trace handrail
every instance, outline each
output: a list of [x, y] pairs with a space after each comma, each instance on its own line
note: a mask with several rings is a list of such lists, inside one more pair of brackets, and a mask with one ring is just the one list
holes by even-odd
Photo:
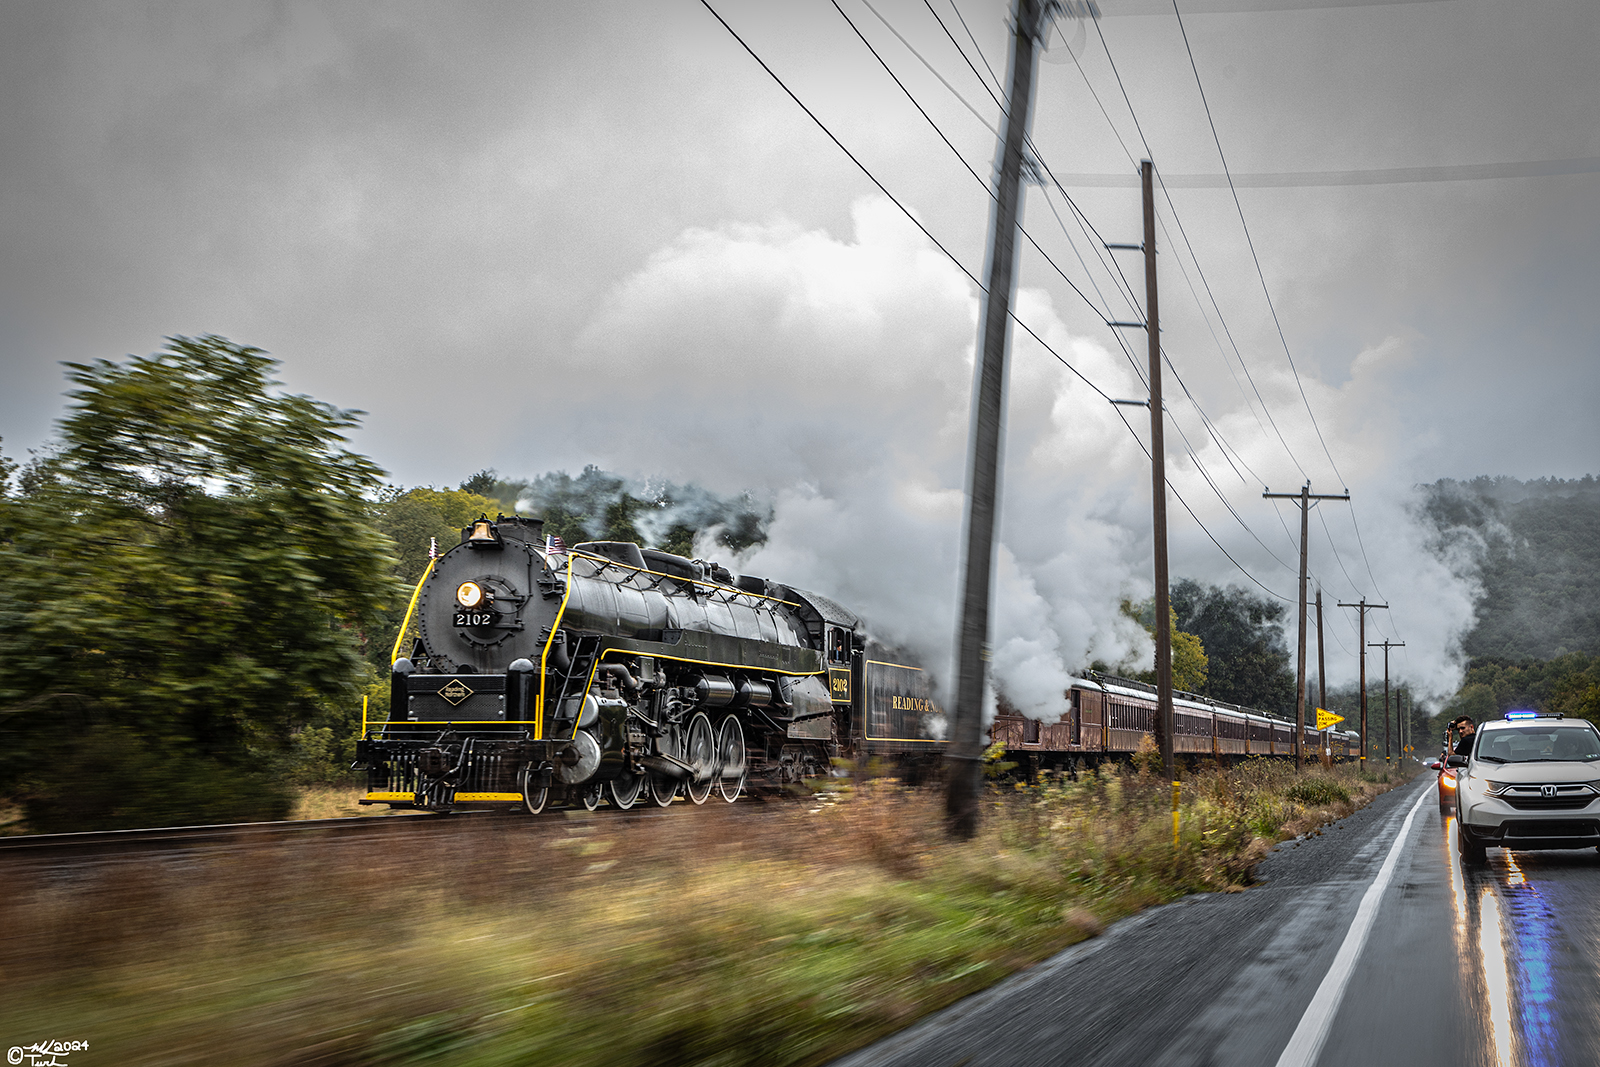
[[399, 657], [399, 653], [405, 637], [424, 583], [430, 575], [438, 557], [430, 559], [427, 567], [419, 580], [410, 600], [408, 608], [391, 654], [391, 664]]

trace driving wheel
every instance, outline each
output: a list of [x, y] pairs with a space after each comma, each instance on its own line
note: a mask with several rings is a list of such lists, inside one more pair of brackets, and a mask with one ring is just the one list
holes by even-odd
[[637, 802], [644, 784], [643, 777], [631, 771], [625, 771], [609, 783], [609, 790], [612, 804], [620, 810], [629, 810]]
[[691, 719], [688, 727], [685, 760], [693, 769], [690, 776], [684, 783], [685, 793], [694, 805], [702, 805], [708, 798], [716, 779], [716, 744], [710, 721], [703, 712], [697, 712]]
[[520, 772], [522, 797], [525, 808], [529, 814], [537, 815], [543, 811], [548, 800], [549, 788], [543, 775], [531, 765], [525, 765]]
[[741, 726], [735, 716], [729, 715], [723, 721], [718, 732], [717, 749], [718, 779], [718, 789], [723, 798], [730, 803], [734, 802], [740, 794], [744, 785], [747, 772], [746, 761], [746, 750]]

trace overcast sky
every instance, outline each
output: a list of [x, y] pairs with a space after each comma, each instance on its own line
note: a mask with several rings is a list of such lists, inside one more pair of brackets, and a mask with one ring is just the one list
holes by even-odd
[[[763, 494], [779, 503], [772, 544], [743, 565], [860, 604], [886, 633], [935, 655], [947, 649], [978, 289], [834, 145], [700, 3], [105, 3], [9, 0], [0, 10], [0, 435], [13, 457], [45, 442], [62, 410], [60, 361], [151, 353], [167, 335], [215, 332], [274, 353], [289, 388], [369, 413], [356, 443], [402, 483], [452, 485], [485, 466], [514, 478], [585, 465]], [[1144, 389], [1105, 318], [1135, 319], [1096, 243], [1140, 240], [1136, 160], [1152, 155], [1171, 196], [1159, 198], [1163, 344], [1200, 410], [1168, 381], [1172, 486], [1256, 581], [1292, 597], [1297, 513], [1260, 499], [1262, 488], [1355, 494], [1313, 519], [1312, 565], [1332, 600], [1389, 599], [1368, 636], [1406, 639], [1405, 670], [1440, 693], [1457, 678], [1456, 638], [1471, 622], [1471, 559], [1439, 557], [1408, 510], [1415, 484], [1480, 474], [1572, 477], [1600, 471], [1600, 5], [1583, 0], [1380, 2], [1179, 0], [1210, 122], [1177, 18], [1162, 0], [1102, 0], [1100, 24], [1062, 21], [1040, 71], [1032, 132], [1039, 154], [1099, 236], [1087, 236], [1058, 190], [1031, 187], [1023, 223], [1054, 263], [1025, 249], [1018, 313], [1057, 353], [1114, 398]], [[1137, 655], [1142, 637], [1116, 621], [1118, 598], [1149, 595], [1149, 467], [1117, 412], [1026, 336], [1014, 346], [996, 666], [1046, 711], [1061, 677], [1093, 656]], [[830, 0], [713, 0], [727, 22], [970, 273], [982, 270], [989, 196], [881, 68]], [[838, 0], [969, 165], [988, 181], [999, 108], [968, 63], [1004, 74], [1005, 3], [974, 0]], [[1255, 587], [1174, 502], [1174, 573]], [[1356, 640], [1349, 613], [1329, 609], [1330, 678], [1353, 676]], [[1225, 182], [1211, 122], [1235, 179], [1249, 239]], [[1142, 302], [1142, 264], [1119, 252], [1123, 273]], [[1144, 335], [1122, 331], [1138, 360]]]

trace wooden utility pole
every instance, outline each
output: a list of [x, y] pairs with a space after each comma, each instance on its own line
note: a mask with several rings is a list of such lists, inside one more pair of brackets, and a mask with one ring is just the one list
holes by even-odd
[[1114, 250], [1138, 250], [1144, 253], [1146, 286], [1146, 322], [1107, 321], [1107, 326], [1141, 328], [1147, 332], [1150, 399], [1146, 402], [1113, 399], [1113, 404], [1148, 405], [1151, 419], [1152, 496], [1155, 621], [1155, 661], [1157, 708], [1153, 731], [1167, 780], [1176, 780], [1173, 697], [1169, 570], [1166, 513], [1166, 482], [1164, 468], [1164, 409], [1162, 401], [1159, 308], [1157, 280], [1152, 161], [1141, 161], [1143, 224], [1144, 241], [1140, 245], [1109, 243], [1104, 247]]
[[1176, 781], [1174, 741], [1175, 719], [1172, 691], [1172, 647], [1166, 509], [1166, 483], [1164, 469], [1164, 415], [1161, 382], [1160, 332], [1157, 282], [1152, 160], [1141, 161], [1145, 273], [1147, 297], [1146, 310], [1150, 397], [1156, 640], [1155, 657], [1157, 696], [1156, 740], [1160, 750], [1166, 781]]
[[1302, 770], [1304, 765], [1303, 740], [1305, 722], [1306, 670], [1307, 587], [1308, 573], [1308, 517], [1310, 500], [1350, 500], [1348, 492], [1336, 495], [1311, 495], [1308, 481], [1297, 494], [1263, 492], [1263, 497], [1269, 499], [1295, 499], [1299, 501], [1302, 514], [1301, 526], [1298, 613], [1297, 698], [1295, 743], [1294, 747], [1296, 770]]
[[1384, 651], [1384, 667], [1385, 721], [1384, 725], [1385, 745], [1385, 759], [1388, 764], [1391, 759], [1390, 736], [1389, 730], [1390, 710], [1389, 667], [1389, 650], [1393, 647], [1404, 647], [1405, 642], [1392, 642], [1387, 640], [1380, 643], [1371, 643], [1369, 647], [1382, 647]]
[[[1319, 695], [1317, 705], [1319, 709], [1327, 710], [1325, 654], [1322, 604], [1322, 593], [1319, 585], [1316, 591], [1315, 601], [1317, 640]], [[1324, 748], [1328, 738], [1323, 737]]]
[[1016, 234], [1022, 207], [1021, 176], [1038, 48], [1046, 0], [1013, 0], [1011, 18], [1012, 38], [1008, 70], [1010, 86], [997, 153], [987, 255], [986, 296], [979, 324], [980, 351], [975, 373], [968, 460], [961, 610], [957, 642], [954, 720], [948, 753], [947, 822], [951, 835], [968, 839], [977, 832], [983, 698], [988, 654], [989, 619], [1006, 383], [1006, 366], [1017, 253]]
[[1360, 747], [1359, 766], [1363, 767], [1367, 757], [1368, 729], [1366, 671], [1365, 612], [1370, 609], [1387, 609], [1388, 605], [1368, 604], [1363, 597], [1358, 603], [1337, 603], [1341, 607], [1355, 607], [1360, 609], [1358, 633], [1360, 701]]

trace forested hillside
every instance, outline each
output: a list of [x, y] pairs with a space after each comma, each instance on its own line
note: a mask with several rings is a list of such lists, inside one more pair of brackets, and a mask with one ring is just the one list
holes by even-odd
[[1436, 528], [1440, 552], [1465, 552], [1476, 559], [1482, 583], [1475, 627], [1464, 639], [1464, 652], [1475, 661], [1490, 657], [1508, 660], [1548, 659], [1572, 652], [1600, 654], [1600, 484], [1591, 475], [1579, 480], [1543, 479], [1523, 483], [1515, 479], [1482, 477], [1465, 482], [1445, 479], [1424, 488], [1423, 509]]

